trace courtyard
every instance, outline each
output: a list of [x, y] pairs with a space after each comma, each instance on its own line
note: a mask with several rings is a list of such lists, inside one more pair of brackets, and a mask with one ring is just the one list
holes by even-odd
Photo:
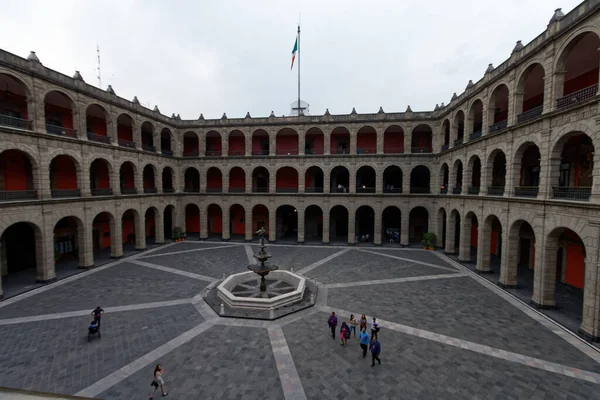
[[[399, 248], [292, 245], [269, 245], [273, 263], [315, 281], [319, 290], [315, 306], [273, 321], [221, 318], [202, 300], [203, 290], [226, 275], [244, 271], [258, 247], [254, 244], [188, 241], [162, 246], [118, 260], [0, 302], [0, 386], [37, 391], [104, 399], [148, 398], [154, 365], [162, 363], [168, 398], [273, 399], [429, 399], [434, 398], [531, 399], [600, 399], [600, 352], [489, 281], [438, 252]], [[363, 314], [379, 319], [382, 364], [371, 369], [370, 358], [363, 359], [357, 340], [353, 338], [345, 349], [331, 339], [326, 321], [331, 311], [335, 311], [340, 321]], [[88, 342], [86, 334], [92, 308], [103, 306], [102, 337]]]

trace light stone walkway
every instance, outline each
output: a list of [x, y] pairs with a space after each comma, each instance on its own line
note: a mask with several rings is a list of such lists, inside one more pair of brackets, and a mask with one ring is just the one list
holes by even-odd
[[268, 328], [269, 336], [278, 371], [286, 400], [305, 400], [306, 396], [299, 376], [295, 366], [294, 361], [284, 335], [283, 331], [280, 326], [275, 325]]
[[330, 284], [325, 285], [326, 288], [339, 288], [361, 286], [384, 284], [393, 283], [411, 282], [428, 280], [445, 279], [458, 278], [468, 276], [466, 273], [456, 273], [452, 274], [437, 275], [427, 276], [420, 276], [404, 278], [398, 278], [375, 280], [365, 281], [349, 282]]
[[342, 250], [333, 254], [314, 263], [301, 269], [298, 271], [296, 271], [296, 273], [301, 274], [305, 274], [310, 271], [346, 253], [351, 250], [350, 248], [346, 248]]
[[[143, 255], [138, 257], [138, 259], [153, 258], [159, 256], [163, 256], [176, 255], [193, 252], [198, 252], [207, 251], [238, 246], [243, 245], [241, 244], [234, 243], [226, 245], [211, 247], [201, 247], [203, 248], [185, 250], [177, 251], [162, 253], [155, 255]], [[184, 242], [187, 243], [189, 242]]]
[[210, 282], [213, 282], [217, 279], [208, 276], [197, 274], [173, 268], [166, 267], [159, 265], [142, 261], [136, 260], [132, 260], [128, 262], [138, 265], [175, 274], [198, 280]]
[[[360, 251], [385, 257], [398, 260], [403, 261], [409, 262], [418, 265], [422, 265], [443, 270], [455, 272], [457, 269], [445, 267], [438, 265], [417, 260], [405, 258], [406, 257], [400, 257], [387, 254], [374, 251], [371, 251], [363, 249], [358, 249]], [[404, 268], [412, 266], [410, 265]]]

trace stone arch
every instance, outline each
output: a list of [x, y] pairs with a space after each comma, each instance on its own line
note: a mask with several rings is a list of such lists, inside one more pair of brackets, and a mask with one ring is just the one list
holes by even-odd
[[93, 262], [91, 255], [92, 249], [87, 247], [85, 238], [86, 234], [85, 230], [85, 226], [82, 221], [84, 220], [83, 216], [76, 213], [70, 213], [68, 209], [56, 216], [54, 224], [52, 226], [54, 254], [57, 269], [64, 268], [73, 268], [73, 264], [69, 263], [69, 259], [76, 258], [78, 267], [90, 267]]
[[348, 208], [343, 205], [337, 204], [332, 204], [328, 212], [329, 222], [329, 241], [342, 241], [345, 243], [352, 243], [348, 240], [349, 238], [349, 212]]
[[246, 226], [246, 210], [242, 203], [235, 203], [230, 205], [228, 209], [229, 215], [229, 231], [231, 236], [236, 236], [241, 239], [245, 238]]
[[36, 199], [40, 188], [39, 176], [40, 172], [39, 164], [29, 151], [31, 150], [23, 145], [6, 143], [4, 146], [0, 146], [0, 173], [3, 178], [0, 184], [0, 194], [3, 200], [24, 199]]
[[304, 175], [305, 183], [305, 193], [322, 193], [324, 190], [324, 172], [322, 168], [316, 165], [310, 165], [306, 170]]
[[481, 181], [481, 168], [482, 168], [480, 156], [477, 154], [472, 154], [468, 160], [465, 174], [467, 189], [467, 194], [472, 195], [477, 195], [480, 193]]
[[[550, 166], [549, 184], [552, 188], [552, 198], [584, 201], [589, 200], [594, 180], [595, 146], [594, 141], [590, 135], [580, 131], [571, 131], [559, 137], [552, 148], [549, 162]], [[568, 168], [561, 169], [561, 165], [568, 165]]]
[[417, 165], [411, 170], [410, 183], [410, 193], [421, 194], [426, 194], [431, 192], [430, 183], [430, 170], [427, 166], [423, 165]]
[[489, 133], [494, 133], [502, 130], [507, 127], [508, 119], [509, 95], [510, 97], [509, 85], [503, 82], [499, 82], [489, 93], [490, 93], [488, 101], [488, 115]]
[[[499, 262], [501, 257], [504, 227], [500, 218], [495, 214], [488, 214], [483, 220], [478, 235], [478, 245], [477, 264], [476, 269], [481, 272], [486, 273], [500, 273]], [[492, 254], [495, 258], [492, 260]]]
[[304, 211], [304, 233], [305, 241], [319, 241], [319, 242], [323, 240], [323, 236], [324, 214], [323, 209], [319, 205], [311, 204], [306, 207]]
[[382, 238], [384, 242], [391, 243], [395, 243], [400, 244], [400, 238], [402, 230], [407, 227], [402, 227], [402, 222], [401, 211], [399, 207], [392, 205], [383, 208], [381, 219], [382, 221]]
[[276, 193], [297, 193], [299, 184], [299, 172], [297, 168], [293, 166], [280, 166], [276, 172]]
[[506, 154], [504, 150], [500, 148], [494, 148], [487, 157], [485, 176], [488, 178], [486, 183], [488, 195], [504, 196], [506, 188]]
[[522, 71], [517, 80], [515, 96], [515, 111], [518, 123], [526, 122], [536, 118], [541, 115], [543, 111], [545, 80], [545, 69], [541, 61], [535, 61], [529, 63]]
[[423, 235], [429, 231], [429, 211], [426, 207], [422, 206], [415, 206], [410, 209], [409, 216], [409, 226], [408, 228], [409, 244], [420, 245], [423, 238]]
[[112, 195], [113, 193], [112, 186], [115, 184], [112, 182], [113, 172], [113, 167], [110, 161], [103, 157], [97, 157], [92, 159], [89, 165], [90, 190], [92, 195]]
[[440, 194], [447, 194], [450, 182], [450, 178], [449, 167], [447, 163], [445, 162], [444, 161], [440, 167], [440, 175], [441, 179], [440, 190]]
[[458, 110], [454, 116], [452, 128], [454, 140], [454, 145], [459, 145], [464, 142], [465, 126], [465, 114], [463, 110]]
[[[21, 280], [25, 270], [29, 269], [36, 272], [30, 277], [30, 282], [47, 282], [55, 279], [55, 267], [44, 268], [47, 262], [47, 254], [44, 254], [43, 239], [43, 231], [36, 220], [32, 216], [22, 215], [17, 215], [3, 219], [0, 232], [0, 240], [3, 252], [1, 263], [0, 285], [6, 282], [11, 282], [13, 276], [19, 275], [18, 279]], [[4, 293], [2, 287], [0, 286], [0, 294]]]
[[81, 195], [80, 190], [83, 186], [83, 173], [81, 160], [77, 157], [72, 155], [74, 152], [68, 150], [63, 152], [57, 151], [51, 153], [49, 166], [50, 186], [52, 197], [78, 197]]
[[476, 98], [472, 103], [469, 109], [468, 119], [469, 137], [470, 141], [481, 137], [483, 129], [483, 108], [484, 110], [483, 102], [480, 98]]

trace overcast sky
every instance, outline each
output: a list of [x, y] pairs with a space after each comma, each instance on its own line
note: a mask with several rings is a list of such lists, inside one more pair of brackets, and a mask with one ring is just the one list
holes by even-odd
[[290, 71], [291, 53], [296, 35], [298, 15], [301, 11], [301, 49], [302, 99], [310, 103], [310, 114], [323, 114], [328, 107], [332, 114], [348, 114], [354, 106], [359, 113], [377, 112], [381, 105], [386, 112], [404, 111], [409, 103], [414, 111], [432, 110], [436, 103], [449, 102], [453, 92], [462, 93], [469, 79], [480, 80], [489, 62], [497, 66], [509, 56], [517, 40], [527, 43], [544, 31], [555, 9], [561, 7], [566, 14], [582, 1], [578, 0], [411, 0], [369, 1], [331, 0], [277, 1], [249, 0], [194, 1], [172, 0], [34, 1], [4, 1], [0, 21], [1, 48], [25, 58], [34, 49], [43, 65], [71, 76], [78, 68], [87, 83], [98, 86], [96, 45], [100, 45], [102, 89], [111, 84], [118, 95], [127, 99], [137, 95], [141, 103], [152, 108], [157, 104], [162, 114], [180, 113], [183, 119], [196, 119], [202, 112], [206, 118], [220, 118], [225, 111], [229, 117], [243, 117], [249, 110], [252, 116], [268, 116], [272, 109], [277, 115], [289, 114], [289, 105], [297, 96], [297, 70]]

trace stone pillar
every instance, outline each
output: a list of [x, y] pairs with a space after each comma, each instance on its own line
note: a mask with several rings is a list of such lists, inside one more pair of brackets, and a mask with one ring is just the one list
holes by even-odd
[[556, 255], [558, 247], [556, 243], [547, 243], [543, 248], [543, 253], [541, 258], [538, 258], [538, 247], [536, 247], [536, 260], [544, 260], [540, 263], [534, 268], [534, 284], [533, 293], [531, 301], [538, 308], [551, 308], [555, 307], [556, 263]]
[[[483, 106], [482, 113], [482, 136], [487, 135], [489, 131], [489, 124], [490, 126], [489, 118], [488, 103], [489, 102], [485, 101]], [[484, 159], [482, 162], [483, 163]]]
[[544, 93], [543, 98], [543, 114], [544, 114], [552, 110], [553, 106], [553, 97], [552, 78], [552, 74], [551, 70], [553, 62], [553, 58], [550, 58], [550, 62], [548, 62], [543, 66], [546, 75], [543, 78]]
[[324, 194], [328, 194], [331, 193], [331, 176], [330, 171], [325, 170], [323, 176], [323, 192]]
[[547, 173], [543, 174], [540, 178], [540, 188], [541, 190], [542, 182], [546, 185], [546, 192], [543, 194], [540, 193], [538, 196], [542, 195], [547, 199], [552, 199], [553, 195], [553, 186], [558, 186], [559, 179], [560, 173], [560, 165], [561, 161], [560, 156], [556, 158], [550, 157], [551, 158], [542, 157], [541, 163], [544, 163], [544, 159], [547, 159], [547, 164], [540, 166], [540, 172], [547, 171]]
[[519, 253], [519, 238], [518, 231], [516, 235], [512, 235], [510, 233], [503, 238], [502, 246], [501, 267], [499, 281], [499, 286], [506, 288], [516, 288], [518, 283], [517, 275], [518, 273], [518, 262], [517, 258]]
[[[491, 250], [490, 252], [491, 240], [491, 224], [487, 224], [484, 222], [479, 225], [478, 246], [476, 271], [484, 273], [488, 273], [491, 272], [490, 267], [490, 258]], [[448, 244], [448, 235], [446, 238]], [[451, 241], [454, 241], [453, 237]]]
[[228, 208], [223, 208], [222, 215], [222, 240], [225, 241], [229, 241], [231, 236], [230, 231], [230, 209]]
[[91, 268], [94, 266], [93, 247], [93, 231], [92, 224], [84, 224], [81, 229], [78, 227], [77, 235], [78, 243], [78, 262], [79, 260], [78, 268]]
[[599, 263], [591, 262], [586, 259], [585, 268], [585, 278], [584, 295], [582, 321], [579, 331], [582, 335], [589, 339], [596, 341], [600, 340], [600, 306], [598, 300], [600, 293], [600, 282], [598, 274], [600, 267]]
[[298, 193], [305, 193], [305, 186], [306, 182], [305, 181], [306, 170], [304, 170], [300, 168], [298, 168]]
[[200, 240], [204, 240], [208, 238], [208, 223], [207, 208], [201, 209], [205, 205], [201, 204], [199, 207], [200, 219]]
[[305, 137], [305, 130], [303, 129], [299, 129], [298, 132], [298, 155], [302, 155], [301, 156], [305, 155], [305, 142], [306, 138]]
[[198, 142], [199, 148], [199, 155], [200, 157], [204, 157], [206, 154], [206, 133], [201, 130], [198, 135], [199, 144]]
[[377, 171], [376, 173], [375, 192], [377, 194], [382, 194], [383, 192], [383, 171], [381, 171], [381, 176], [377, 176]]
[[250, 208], [251, 209], [245, 211], [245, 241], [248, 242], [252, 241], [253, 237], [253, 220], [252, 209]]
[[274, 243], [276, 240], [276, 231], [277, 227], [276, 214], [276, 207], [273, 203], [269, 209], [269, 219], [268, 240], [269, 242]]
[[159, 211], [159, 212], [155, 213], [154, 217], [155, 221], [154, 220], [155, 232], [155, 243], [157, 244], [161, 244], [165, 242], [164, 231], [164, 219], [163, 212]]
[[446, 254], [455, 254], [455, 237], [456, 221], [456, 217], [451, 214], [450, 212], [446, 226], [446, 246], [444, 250]]
[[[39, 124], [41, 123], [38, 117], [40, 113], [43, 115], [45, 106], [44, 102], [38, 103], [32, 96], [28, 96], [26, 100], [27, 102], [27, 110], [28, 120], [32, 122], [32, 130], [41, 133], [45, 133], [45, 128], [44, 124]], [[0, 284], [0, 299], [2, 290], [1, 285], [1, 281]]]
[[268, 192], [269, 194], [274, 193], [276, 193], [276, 178], [277, 170], [275, 169], [273, 170], [269, 170], [269, 185]]
[[252, 155], [252, 134], [249, 130], [248, 132], [246, 132], [244, 136], [245, 138], [245, 156], [248, 157]]
[[162, 127], [158, 126], [157, 126], [152, 133], [153, 135], [153, 145], [155, 148], [155, 152], [158, 154], [162, 153], [161, 152], [161, 135]]
[[110, 176], [110, 188], [112, 188], [114, 196], [120, 196], [121, 194], [120, 179], [120, 165], [116, 164], [113, 166], [113, 170]]
[[556, 107], [556, 100], [562, 98], [564, 94], [564, 86], [566, 71], [555, 71], [554, 76], [553, 83], [553, 87], [550, 92], [551, 92], [550, 105], [549, 103], [550, 110], [548, 111], [553, 111]]
[[355, 194], [356, 192], [356, 187], [357, 183], [356, 178], [356, 170], [353, 168], [352, 167], [349, 171], [349, 182], [348, 193]]
[[137, 190], [137, 194], [142, 194], [144, 189], [143, 186], [143, 165], [140, 164], [136, 172], [134, 169], [134, 177], [135, 187]]
[[331, 153], [331, 147], [330, 149], [331, 143], [331, 130], [329, 129], [324, 129], [324, 155], [330, 155]]
[[403, 170], [402, 181], [402, 193], [405, 194], [409, 194], [410, 192], [410, 185], [411, 171], [412, 167], [409, 163], [406, 168], [406, 169]]
[[[162, 171], [157, 169], [157, 173], [155, 175], [155, 186], [157, 190], [157, 193], [163, 193], [163, 192]], [[172, 182], [174, 179], [174, 177], [172, 177]]]
[[379, 207], [377, 207], [377, 211], [374, 207], [374, 228], [373, 243], [376, 245], [381, 245], [382, 243], [382, 214], [379, 210], [378, 212]]
[[305, 239], [305, 207], [303, 204], [299, 204], [297, 208], [297, 241], [299, 244], [303, 244]]
[[401, 210], [401, 215], [400, 238], [400, 245], [403, 246], [408, 246], [409, 244], [409, 228], [410, 220], [409, 222], [410, 212], [408, 208]]
[[222, 131], [221, 134], [222, 148], [221, 155], [223, 156], [227, 156], [229, 152], [228, 151], [228, 134], [226, 131]]
[[384, 154], [384, 139], [383, 135], [384, 135], [381, 129], [376, 129], [376, 154]]
[[229, 191], [229, 175], [230, 171], [231, 170], [227, 169], [222, 173], [222, 193], [228, 193]]
[[412, 135], [411, 128], [407, 126], [407, 130], [404, 134], [403, 136], [404, 144], [403, 142], [404, 149], [404, 153], [408, 154], [412, 153]]
[[471, 256], [470, 252], [471, 248], [471, 233], [472, 219], [465, 217], [462, 222], [460, 239], [459, 248], [459, 253], [458, 257], [459, 261], [466, 262], [471, 262]]
[[49, 217], [48, 219], [44, 214], [44, 224], [45, 228], [40, 232], [35, 232], [36, 248], [36, 282], [45, 283], [56, 280], [56, 276], [54, 256], [54, 236], [53, 227]]
[[356, 244], [355, 235], [356, 211], [355, 209], [348, 209], [348, 244], [351, 245]]
[[[515, 190], [514, 185], [511, 185], [512, 180], [511, 178], [514, 174], [513, 163], [509, 161], [509, 155], [505, 155], [506, 159], [506, 167], [505, 184], [504, 197], [513, 197], [514, 195]], [[511, 154], [510, 153], [511, 161], [513, 155]]]
[[[591, 192], [590, 202], [595, 203], [600, 203], [600, 179], [594, 179], [592, 187]], [[600, 176], [600, 152], [596, 151], [593, 157], [593, 176], [596, 177]]]
[[524, 96], [525, 92], [521, 90], [520, 91], [516, 91], [513, 97], [514, 99], [513, 103], [514, 105], [514, 113], [513, 120], [516, 124], [517, 120], [517, 117], [522, 113]]
[[326, 216], [324, 209], [323, 220], [322, 244], [329, 244], [330, 242], [330, 217], [329, 212]]
[[452, 194], [454, 188], [457, 187], [456, 182], [457, 177], [457, 173], [454, 165], [450, 165], [449, 168], [449, 175], [448, 190], [448, 194]]
[[81, 169], [76, 172], [77, 175], [78, 187], [80, 189], [82, 197], [87, 197], [91, 196], [90, 180], [90, 176], [89, 172], [82, 163]]
[[122, 220], [120, 216], [118, 216], [112, 220], [110, 224], [111, 244], [111, 258], [118, 258], [123, 256], [123, 243], [122, 224]]
[[349, 132], [350, 132], [350, 154], [352, 155], [356, 155], [357, 153], [357, 133], [353, 127]]
[[269, 131], [269, 155], [271, 156], [275, 156], [276, 154], [276, 132], [272, 131]]
[[146, 236], [145, 215], [140, 213], [134, 220], [135, 225], [135, 250], [142, 250], [146, 249]]
[[440, 216], [439, 212], [436, 212], [431, 220], [434, 228], [433, 227], [433, 232], [436, 236], [436, 247], [442, 247], [443, 243], [443, 233], [444, 226], [443, 228], [444, 221], [442, 217]]
[[118, 134], [117, 127], [116, 116], [111, 116], [110, 118], [105, 121], [107, 130], [107, 135], [110, 139], [111, 144], [114, 146], [119, 146], [118, 139]]

